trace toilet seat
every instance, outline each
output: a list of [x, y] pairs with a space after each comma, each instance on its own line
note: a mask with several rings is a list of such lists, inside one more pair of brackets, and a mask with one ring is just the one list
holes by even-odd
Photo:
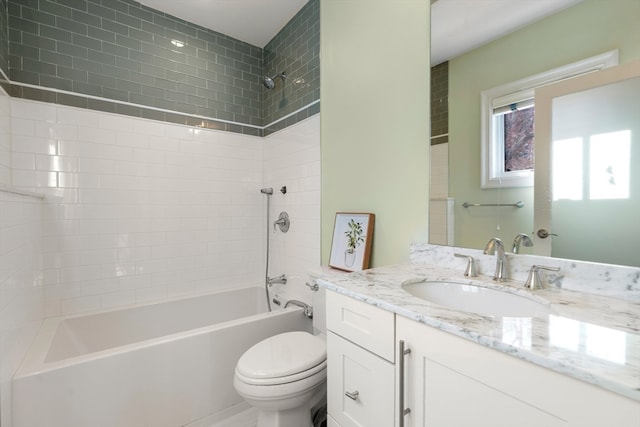
[[326, 344], [322, 339], [306, 332], [296, 331], [285, 333], [270, 337], [258, 343], [245, 352], [239, 360], [236, 367], [236, 378], [246, 384], [261, 385], [272, 385], [283, 384], [301, 380], [322, 372], [326, 377]]
[[326, 377], [326, 368], [327, 364], [325, 360], [318, 365], [308, 370], [287, 376], [272, 378], [254, 378], [242, 375], [236, 368], [235, 375], [238, 380], [246, 384], [251, 385], [264, 386], [284, 384], [299, 381], [312, 376], [318, 374], [322, 377]]

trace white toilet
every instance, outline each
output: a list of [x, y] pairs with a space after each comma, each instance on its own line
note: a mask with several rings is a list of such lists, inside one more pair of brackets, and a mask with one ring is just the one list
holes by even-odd
[[249, 404], [258, 409], [258, 427], [312, 427], [311, 408], [326, 394], [326, 341], [320, 337], [306, 332], [296, 331], [272, 336], [256, 344], [243, 354], [236, 365], [234, 384], [236, 391]]

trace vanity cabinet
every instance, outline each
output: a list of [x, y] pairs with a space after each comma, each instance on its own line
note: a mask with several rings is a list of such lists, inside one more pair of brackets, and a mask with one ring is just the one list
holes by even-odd
[[412, 351], [406, 358], [405, 379], [405, 405], [412, 410], [405, 418], [405, 425], [413, 427], [457, 427], [461, 426], [488, 427], [553, 427], [560, 426], [593, 427], [613, 426], [620, 427], [638, 427], [640, 423], [640, 403], [597, 387], [447, 333], [403, 317], [396, 316], [397, 340], [404, 340], [406, 348]]
[[327, 295], [327, 343], [328, 425], [335, 427], [393, 427], [395, 422], [394, 412], [395, 390], [394, 344], [395, 326], [395, 314], [328, 290]]
[[[327, 291], [328, 425], [334, 427], [399, 427], [399, 406], [411, 410], [403, 417], [404, 427], [458, 427], [463, 426], [486, 427], [605, 427], [640, 427], [640, 403], [596, 386], [495, 350], [332, 291]], [[401, 348], [400, 341], [409, 352], [401, 360], [395, 349]], [[403, 393], [398, 393], [404, 381]]]

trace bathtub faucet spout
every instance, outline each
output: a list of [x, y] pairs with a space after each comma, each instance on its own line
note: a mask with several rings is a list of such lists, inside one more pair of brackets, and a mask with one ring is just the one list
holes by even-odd
[[287, 282], [286, 276], [283, 273], [282, 275], [274, 277], [271, 278], [267, 277], [267, 281], [268, 285], [279, 284], [286, 284]]

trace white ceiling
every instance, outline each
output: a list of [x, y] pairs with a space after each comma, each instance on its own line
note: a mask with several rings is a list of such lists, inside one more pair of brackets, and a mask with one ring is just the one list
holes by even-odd
[[[433, 65], [461, 54], [551, 14], [582, 1], [583, 0], [437, 0], [432, 5], [432, 57], [431, 61]], [[259, 47], [264, 47], [309, 0], [140, 0], [142, 4]]]
[[579, 3], [584, 0], [438, 0], [432, 5], [431, 18], [431, 35], [432, 41], [431, 64], [435, 65], [469, 51], [543, 18], [575, 4]]
[[248, 43], [263, 48], [309, 0], [137, 0], [143, 4], [152, 8]]

